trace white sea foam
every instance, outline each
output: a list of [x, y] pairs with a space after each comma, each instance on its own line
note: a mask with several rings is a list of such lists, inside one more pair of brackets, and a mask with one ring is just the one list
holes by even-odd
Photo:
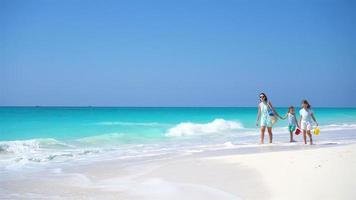
[[73, 148], [73, 146], [59, 141], [55, 139], [49, 138], [39, 138], [41, 139], [22, 140], [8, 141], [4, 141], [0, 142], [0, 153], [11, 153], [15, 154], [22, 153], [33, 153], [41, 149], [42, 148], [55, 148], [59, 149], [64, 148]]
[[72, 145], [50, 138], [40, 138], [38, 139], [24, 140], [8, 141], [4, 141], [0, 142], [0, 168], [4, 167], [8, 169], [21, 167], [29, 163], [41, 163], [48, 162], [54, 160], [59, 161], [63, 161], [77, 158], [86, 157], [89, 155], [96, 154], [101, 151], [94, 149], [84, 149], [78, 148]]
[[166, 134], [166, 136], [174, 137], [187, 136], [203, 135], [207, 134], [211, 134], [222, 133], [231, 131], [243, 128], [242, 124], [238, 122], [234, 121], [230, 121], [222, 119], [216, 119], [211, 122], [207, 123], [200, 123], [184, 122], [179, 124], [168, 130]]
[[29, 152], [33, 152], [39, 149], [39, 141], [37, 140], [26, 140], [22, 141], [16, 141], [0, 142], [0, 153], [15, 153]]
[[320, 130], [321, 129], [329, 131], [338, 130], [351, 130], [356, 129], [356, 124], [348, 124], [345, 123], [341, 124], [332, 124], [328, 125], [320, 126]]

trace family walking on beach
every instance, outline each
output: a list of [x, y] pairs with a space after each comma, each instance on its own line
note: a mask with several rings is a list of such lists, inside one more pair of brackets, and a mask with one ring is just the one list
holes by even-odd
[[277, 122], [277, 117], [284, 120], [284, 119], [288, 118], [288, 129], [290, 133], [290, 142], [295, 142], [293, 139], [293, 134], [295, 130], [298, 135], [301, 128], [303, 135], [304, 143], [307, 144], [306, 136], [308, 135], [310, 144], [313, 144], [313, 138], [312, 140], [311, 130], [314, 130], [312, 125], [314, 120], [316, 127], [317, 131], [318, 124], [312, 110], [310, 105], [307, 100], [302, 100], [301, 108], [299, 112], [300, 115], [299, 124], [296, 118], [295, 110], [293, 106], [289, 106], [287, 114], [282, 118], [275, 109], [270, 101], [268, 101], [267, 95], [264, 93], [259, 94], [260, 102], [258, 105], [258, 111], [256, 123], [257, 127], [260, 123], [260, 133], [261, 131], [260, 143], [263, 144], [264, 142], [264, 136], [266, 128], [268, 132], [269, 138], [269, 143], [272, 143], [273, 136], [272, 133], [272, 126]]

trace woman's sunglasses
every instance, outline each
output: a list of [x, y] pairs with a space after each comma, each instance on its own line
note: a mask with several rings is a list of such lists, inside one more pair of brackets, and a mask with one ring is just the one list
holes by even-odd
[[260, 98], [264, 98], [266, 96], [262, 96], [261, 94]]

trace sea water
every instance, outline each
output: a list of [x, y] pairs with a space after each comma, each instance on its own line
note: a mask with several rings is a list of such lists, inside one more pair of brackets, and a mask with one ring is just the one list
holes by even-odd
[[[194, 107], [190, 108], [118, 107], [0, 107], [0, 169], [4, 170], [29, 165], [69, 162], [78, 160], [117, 159], [127, 159], [139, 157], [164, 156], [230, 148], [242, 148], [250, 145], [257, 145], [259, 141], [259, 129], [256, 125], [257, 108], [202, 108]], [[341, 143], [356, 142], [356, 108], [313, 108], [314, 112], [320, 126], [321, 134], [314, 138], [317, 145], [330, 142]], [[287, 120], [279, 120], [274, 127], [274, 144], [288, 144]], [[285, 115], [287, 108], [276, 108], [280, 115]]]

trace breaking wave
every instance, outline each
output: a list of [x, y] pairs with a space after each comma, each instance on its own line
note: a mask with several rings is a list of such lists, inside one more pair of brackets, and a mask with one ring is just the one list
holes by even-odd
[[236, 121], [232, 121], [221, 119], [216, 119], [211, 122], [207, 123], [200, 123], [184, 122], [179, 124], [168, 130], [168, 132], [164, 135], [168, 136], [173, 137], [190, 136], [201, 135], [209, 134], [224, 133], [233, 131], [238, 129], [242, 129], [243, 125], [240, 123]]
[[0, 142], [0, 153], [11, 153], [15, 154], [22, 153], [33, 153], [43, 148], [58, 148], [56, 149], [64, 148], [68, 148], [74, 147], [70, 145], [51, 138], [45, 138], [43, 139], [38, 139], [24, 140], [6, 141]]

